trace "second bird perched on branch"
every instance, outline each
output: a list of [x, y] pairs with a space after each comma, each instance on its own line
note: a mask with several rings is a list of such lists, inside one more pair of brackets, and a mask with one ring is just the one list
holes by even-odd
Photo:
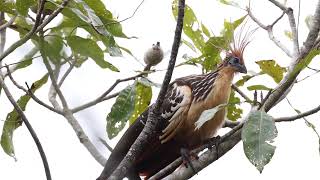
[[[196, 123], [203, 111], [216, 107], [223, 104], [227, 104], [229, 99], [232, 81], [236, 72], [245, 73], [247, 72], [244, 62], [243, 53], [249, 42], [249, 36], [247, 32], [243, 38], [241, 34], [230, 43], [225, 59], [220, 63], [215, 71], [205, 74], [182, 77], [175, 80], [171, 83], [166, 94], [163, 104], [161, 108], [160, 127], [157, 131], [151, 144], [144, 149], [142, 156], [137, 158], [138, 159], [134, 164], [134, 169], [131, 171], [148, 178], [155, 174], [179, 157], [181, 156], [181, 149], [188, 151], [200, 146], [214, 136], [222, 126], [224, 122], [226, 111], [225, 107], [221, 108], [211, 119], [205, 122], [199, 127]], [[99, 179], [102, 180], [110, 176], [113, 171], [117, 167], [128, 151], [131, 146], [142, 130], [147, 119], [149, 107], [129, 128], [122, 137], [112, 152]], [[151, 66], [160, 62], [161, 61], [147, 62]], [[161, 48], [158, 42], [155, 46]]]

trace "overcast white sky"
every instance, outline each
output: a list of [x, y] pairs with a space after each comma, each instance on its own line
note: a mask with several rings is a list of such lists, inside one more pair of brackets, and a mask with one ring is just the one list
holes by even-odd
[[[261, 175], [244, 156], [241, 142], [229, 152], [197, 175], [192, 179], [257, 179], [261, 180], [278, 179], [319, 179], [319, 169], [320, 165], [319, 146], [317, 137], [311, 129], [307, 127], [303, 121], [299, 120], [295, 122], [277, 124], [279, 133], [275, 143], [277, 147], [276, 152], [272, 160], [265, 168]], [[72, 179], [87, 180], [96, 178], [100, 173], [102, 168], [92, 157], [79, 141], [72, 129], [65, 119], [48, 111], [31, 100], [27, 107], [26, 114], [38, 135], [41, 141], [48, 158], [53, 179], [57, 180]], [[119, 40], [120, 45], [127, 47], [141, 60], [144, 52], [153, 43], [160, 41], [165, 51], [170, 50], [172, 42], [175, 24], [171, 11], [171, 0], [146, 0], [133, 18], [123, 23], [123, 29], [128, 36], [137, 36], [139, 39], [125, 40]], [[106, 90], [115, 79], [121, 77], [127, 77], [136, 70], [141, 70], [142, 66], [130, 57], [118, 58], [113, 58], [105, 57], [122, 70], [122, 73], [112, 73], [107, 70], [100, 70], [93, 62], [86, 62], [84, 68], [74, 70], [63, 86], [63, 90], [71, 107], [87, 102]], [[0, 150], [0, 179], [28, 179], [41, 180], [45, 178], [42, 162], [32, 139], [24, 126], [14, 132], [14, 140], [17, 162]], [[187, 4], [191, 6], [199, 19], [214, 33], [218, 34], [222, 28], [224, 19], [232, 20], [246, 13], [238, 9], [222, 5], [213, 0], [207, 0], [197, 1], [187, 0]], [[254, 62], [258, 60], [269, 59], [275, 59], [283, 66], [287, 66], [291, 60], [269, 40], [266, 32], [258, 30], [252, 43], [248, 48], [245, 55], [248, 70], [259, 71], [258, 67]], [[97, 137], [107, 137], [105, 131], [105, 118], [114, 101], [107, 101], [75, 115], [86, 131], [102, 152], [109, 155], [107, 151], [101, 144], [97, 143]], [[294, 106], [302, 111], [307, 110], [319, 105], [319, 75], [316, 75], [296, 85], [288, 97]], [[253, 13], [266, 24], [270, 23], [282, 13], [266, 0], [262, 1], [252, 0]], [[105, 6], [121, 19], [130, 16], [141, 0], [107, 0]], [[26, 81], [30, 83], [36, 80], [45, 73], [44, 68], [40, 60], [35, 60], [32, 68], [14, 73], [15, 78], [22, 84]], [[304, 21], [306, 16], [312, 14], [317, 0], [302, 1], [300, 24], [300, 44], [305, 39], [307, 30]], [[275, 35], [291, 48], [290, 42], [284, 35], [284, 30], [289, 30], [288, 19], [284, 17], [275, 28]], [[283, 101], [269, 113], [275, 117], [293, 115], [294, 111], [288, 106], [287, 102]], [[174, 78], [197, 73], [201, 73], [199, 69], [187, 66], [175, 69]], [[12, 109], [3, 93], [0, 99], [0, 119], [3, 120]], [[6, 58], [6, 62], [19, 60], [23, 53], [30, 49], [30, 43], [18, 49], [16, 53]], [[49, 82], [45, 86], [35, 94], [48, 103], [47, 96]], [[307, 118], [320, 129], [319, 113]], [[163, 71], [149, 76], [156, 82], [161, 83]], [[270, 77], [264, 77], [263, 82], [271, 87], [276, 86]], [[9, 32], [7, 47], [15, 41], [13, 33]], [[188, 51], [183, 46], [180, 50], [178, 62], [182, 61], [181, 56]], [[296, 9], [298, 0], [288, 0], [289, 5]], [[312, 63], [311, 67], [320, 69], [319, 58]], [[168, 56], [157, 68], [166, 69]], [[262, 83], [261, 79], [250, 81], [250, 85]], [[14, 89], [15, 98], [20, 97], [22, 93]], [[313, 72], [306, 71], [298, 78], [302, 78]], [[119, 89], [124, 87], [130, 83], [123, 83]], [[114, 146], [117, 140], [109, 142]], [[0, 132], [4, 122], [0, 122]]]

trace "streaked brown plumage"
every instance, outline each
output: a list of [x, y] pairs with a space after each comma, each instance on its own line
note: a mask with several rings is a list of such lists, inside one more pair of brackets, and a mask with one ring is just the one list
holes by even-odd
[[[247, 73], [243, 58], [243, 52], [248, 43], [247, 36], [237, 43], [233, 43], [230, 47], [230, 51], [226, 53], [226, 57], [216, 70], [207, 74], [197, 75], [193, 75], [176, 79], [170, 85], [161, 108], [161, 126], [153, 140], [152, 144], [148, 145], [144, 152], [135, 163], [134, 170], [147, 178], [153, 175], [179, 157], [181, 148], [193, 149], [201, 145], [214, 136], [223, 124], [226, 112], [225, 107], [218, 111], [212, 119], [204, 123], [199, 129], [195, 129], [195, 124], [202, 112], [228, 102], [231, 89], [231, 83], [236, 72]], [[125, 133], [116, 146], [108, 160], [103, 173], [107, 178], [117, 166], [126, 154], [134, 141], [142, 130], [144, 125], [140, 120], [145, 120], [149, 110], [146, 110]]]

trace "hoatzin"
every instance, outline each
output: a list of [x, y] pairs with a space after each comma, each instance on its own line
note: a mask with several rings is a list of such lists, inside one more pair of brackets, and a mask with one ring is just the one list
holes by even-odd
[[[247, 35], [243, 38], [237, 38], [238, 42], [233, 41], [230, 45], [225, 58], [217, 67], [215, 71], [205, 74], [188, 76], [179, 78], [171, 82], [167, 92], [161, 109], [160, 128], [156, 130], [156, 135], [153, 140], [144, 150], [142, 154], [135, 163], [133, 171], [137, 173], [141, 176], [150, 177], [179, 157], [181, 156], [181, 148], [191, 150], [200, 146], [214, 136], [224, 123], [226, 112], [224, 107], [216, 113], [212, 119], [204, 123], [200, 128], [196, 128], [195, 124], [203, 111], [213, 108], [221, 104], [228, 103], [233, 77], [238, 72], [243, 73], [247, 72], [244, 62], [243, 53], [249, 42]], [[149, 107], [128, 129], [119, 141], [111, 154], [99, 179], [102, 180], [108, 178], [122, 160], [137, 137], [142, 130], [146, 121]]]

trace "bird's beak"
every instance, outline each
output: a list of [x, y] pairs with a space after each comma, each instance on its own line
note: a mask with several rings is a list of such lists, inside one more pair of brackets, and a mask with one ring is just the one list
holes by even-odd
[[247, 69], [246, 69], [245, 65], [241, 64], [237, 64], [237, 66], [236, 67], [238, 72], [246, 74], [247, 73]]

